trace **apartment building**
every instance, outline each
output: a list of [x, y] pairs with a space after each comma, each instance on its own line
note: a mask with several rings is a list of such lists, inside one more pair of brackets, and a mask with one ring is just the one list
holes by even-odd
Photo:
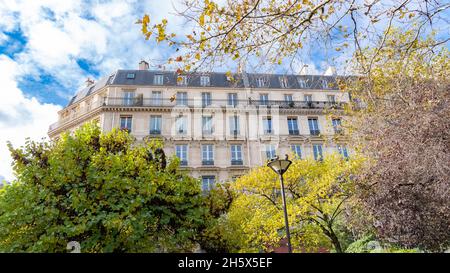
[[95, 120], [104, 131], [119, 128], [127, 130], [140, 142], [149, 138], [161, 138], [164, 142], [164, 149], [167, 155], [176, 155], [181, 159], [181, 168], [189, 171], [195, 177], [201, 178], [205, 189], [213, 186], [216, 182], [229, 180], [241, 175], [251, 168], [261, 165], [274, 156], [288, 154], [292, 156], [321, 158], [325, 153], [338, 152], [347, 157], [348, 153], [344, 140], [340, 133], [340, 126], [343, 113], [342, 108], [349, 100], [349, 94], [337, 91], [336, 76], [259, 74], [239, 73], [229, 76], [225, 73], [195, 73], [181, 76], [172, 71], [152, 71], [146, 62], [142, 61], [137, 70], [119, 70], [95, 83], [89, 79], [85, 88], [79, 91], [59, 113], [59, 120], [50, 126], [48, 134], [52, 138], [57, 138], [63, 131], [72, 131], [85, 122]]

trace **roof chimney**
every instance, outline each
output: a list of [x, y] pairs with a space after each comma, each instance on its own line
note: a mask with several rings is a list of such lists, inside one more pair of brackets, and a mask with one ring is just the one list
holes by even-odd
[[87, 87], [88, 87], [93, 84], [94, 84], [94, 80], [92, 80], [89, 78], [87, 78], [86, 82], [85, 80], [86, 86]]
[[139, 70], [148, 70], [149, 68], [149, 63], [144, 60], [141, 60], [139, 63]]

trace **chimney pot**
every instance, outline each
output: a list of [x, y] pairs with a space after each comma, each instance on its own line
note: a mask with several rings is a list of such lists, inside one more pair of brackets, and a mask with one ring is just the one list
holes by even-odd
[[139, 70], [148, 70], [149, 68], [149, 63], [144, 60], [141, 60], [139, 63]]

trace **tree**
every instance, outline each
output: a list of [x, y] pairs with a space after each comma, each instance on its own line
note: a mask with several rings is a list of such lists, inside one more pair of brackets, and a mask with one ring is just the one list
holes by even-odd
[[195, 246], [194, 242], [208, 208], [204, 206], [204, 200], [198, 181], [178, 171], [178, 159], [167, 160], [159, 142], [148, 142], [141, 145], [134, 145], [133, 138], [126, 132], [118, 130], [103, 134], [97, 126], [89, 124], [71, 134], [66, 133], [56, 142], [36, 142], [28, 141], [24, 147], [16, 149], [9, 146], [14, 161], [13, 166], [18, 180], [0, 191], [0, 252], [65, 252], [67, 243], [74, 240], [80, 243], [82, 252], [155, 252], [192, 251]]
[[[231, 60], [241, 63], [255, 62], [255, 68], [268, 63], [279, 64], [288, 61], [297, 74], [300, 68], [294, 68], [296, 61], [303, 64], [304, 54], [310, 54], [313, 49], [320, 48], [331, 57], [335, 53], [362, 52], [366, 46], [371, 46], [380, 35], [385, 42], [389, 38], [390, 31], [394, 26], [412, 29], [417, 38], [442, 24], [447, 25], [445, 13], [450, 6], [446, 1], [418, 1], [412, 0], [390, 1], [381, 0], [371, 1], [291, 0], [230, 0], [221, 3], [209, 0], [185, 0], [176, 14], [185, 20], [185, 25], [193, 29], [186, 36], [175, 33], [169, 33], [167, 29], [169, 22], [165, 19], [152, 25], [150, 16], [146, 14], [137, 23], [142, 25], [142, 33], [146, 39], [155, 39], [158, 43], [165, 42], [176, 50], [176, 55], [169, 58], [166, 62], [178, 64], [180, 72], [200, 69], [207, 70], [227, 63]], [[436, 43], [446, 42], [450, 38], [444, 37]], [[369, 71], [371, 67], [371, 61], [363, 68]], [[380, 49], [386, 46], [384, 42], [378, 45]]]
[[[372, 216], [374, 225], [380, 238], [386, 242], [396, 243], [404, 247], [438, 251], [450, 247], [450, 191], [450, 152], [450, 71], [449, 52], [447, 48], [439, 47], [429, 48], [437, 43], [432, 37], [416, 40], [414, 31], [393, 31], [388, 35], [393, 38], [385, 41], [386, 47], [380, 50], [376, 46], [362, 53], [369, 58], [375, 56], [371, 73], [363, 74], [364, 68], [359, 70], [362, 76], [343, 86], [344, 90], [351, 93], [356, 102], [350, 110], [351, 119], [347, 126], [350, 132], [350, 141], [358, 152], [369, 159], [359, 178], [359, 196], [366, 209]], [[403, 46], [411, 43], [410, 47]]]
[[[287, 196], [287, 207], [291, 229], [292, 244], [294, 251], [316, 251], [321, 247], [333, 248], [337, 252], [343, 252], [344, 248], [342, 241], [341, 232], [346, 231], [342, 227], [342, 213], [346, 206], [346, 202], [352, 195], [353, 189], [352, 174], [357, 171], [362, 160], [357, 158], [346, 160], [337, 155], [330, 155], [322, 161], [317, 161], [310, 159], [303, 160], [295, 159], [284, 176]], [[231, 188], [238, 193], [227, 215], [227, 223], [235, 229], [234, 234], [241, 239], [242, 251], [246, 252], [250, 251], [255, 252], [260, 250], [269, 251], [279, 245], [281, 239], [285, 237], [284, 230], [284, 219], [278, 177], [267, 165], [252, 170], [232, 184]]]

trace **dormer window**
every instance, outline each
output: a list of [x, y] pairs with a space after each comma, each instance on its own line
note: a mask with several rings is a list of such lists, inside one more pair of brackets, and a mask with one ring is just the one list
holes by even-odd
[[263, 77], [260, 77], [256, 79], [257, 81], [257, 87], [265, 87], [265, 81]]
[[200, 79], [200, 85], [203, 86], [210, 86], [210, 77], [208, 76], [201, 76]]
[[287, 77], [283, 76], [281, 76], [279, 77], [280, 87], [283, 88], [287, 88], [288, 86], [288, 81]]
[[321, 82], [322, 88], [324, 89], [328, 89], [328, 84], [327, 80], [323, 79]]
[[298, 78], [298, 83], [301, 89], [302, 88], [307, 88], [307, 80], [300, 78]]
[[135, 79], [135, 73], [128, 73], [127, 75], [127, 79]]
[[156, 74], [154, 77], [154, 85], [163, 85], [163, 80], [164, 78], [162, 74]]
[[186, 86], [187, 84], [187, 76], [183, 75], [179, 75], [177, 79], [177, 85], [182, 86]]

